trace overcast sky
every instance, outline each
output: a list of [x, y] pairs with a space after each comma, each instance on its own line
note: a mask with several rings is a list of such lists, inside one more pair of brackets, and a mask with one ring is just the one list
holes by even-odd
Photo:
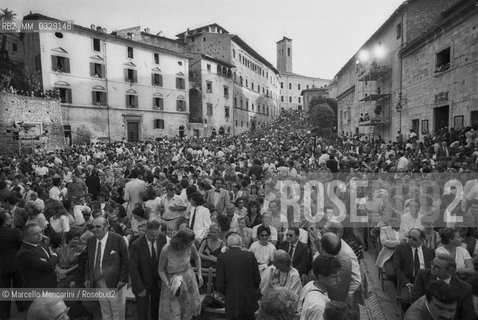
[[331, 79], [358, 49], [404, 0], [2, 0], [0, 6], [15, 11], [18, 20], [30, 11], [65, 20], [73, 20], [75, 24], [87, 27], [93, 24], [107, 28], [108, 32], [115, 30], [139, 25], [143, 28], [149, 28], [154, 35], [160, 31], [161, 35], [175, 39], [175, 35], [186, 30], [213, 23], [217, 23], [230, 32], [239, 35], [242, 39], [274, 65], [276, 65], [276, 43], [284, 36], [293, 39], [293, 72], [311, 76]]

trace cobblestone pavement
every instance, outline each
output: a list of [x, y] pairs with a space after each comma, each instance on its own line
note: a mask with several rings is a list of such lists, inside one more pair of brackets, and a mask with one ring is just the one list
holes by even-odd
[[378, 267], [375, 264], [375, 248], [370, 248], [370, 252], [365, 252], [364, 256], [364, 260], [362, 263], [362, 272], [365, 272], [368, 279], [369, 297], [366, 301], [365, 306], [360, 308], [360, 319], [362, 320], [366, 319], [375, 320], [398, 320], [402, 319], [400, 308], [396, 301], [396, 289], [394, 284], [387, 280], [383, 282], [383, 291], [382, 288], [382, 281], [379, 277]]

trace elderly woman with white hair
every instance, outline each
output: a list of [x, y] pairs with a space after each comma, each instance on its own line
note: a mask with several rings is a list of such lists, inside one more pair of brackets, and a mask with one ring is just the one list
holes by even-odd
[[289, 290], [299, 296], [302, 290], [302, 286], [300, 274], [296, 269], [292, 267], [292, 259], [286, 251], [282, 250], [278, 250], [274, 253], [273, 260], [273, 264], [265, 269], [262, 274], [262, 278], [260, 286], [261, 292], [264, 296], [269, 291], [275, 288], [280, 288], [282, 287]]

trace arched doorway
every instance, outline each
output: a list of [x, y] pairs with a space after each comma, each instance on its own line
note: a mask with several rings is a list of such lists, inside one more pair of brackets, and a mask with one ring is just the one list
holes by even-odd
[[220, 127], [219, 131], [219, 135], [222, 135], [220, 136], [224, 135], [225, 132], [223, 127]]
[[184, 133], [185, 129], [184, 125], [180, 125], [179, 128], [179, 137], [182, 138], [184, 137]]

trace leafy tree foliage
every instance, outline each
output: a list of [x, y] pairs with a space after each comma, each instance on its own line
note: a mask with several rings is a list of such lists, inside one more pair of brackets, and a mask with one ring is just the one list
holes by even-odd
[[309, 122], [312, 128], [312, 134], [319, 136], [327, 137], [331, 135], [336, 127], [337, 123], [337, 104], [335, 99], [328, 98], [320, 96], [321, 97], [315, 97], [310, 101], [308, 111]]

